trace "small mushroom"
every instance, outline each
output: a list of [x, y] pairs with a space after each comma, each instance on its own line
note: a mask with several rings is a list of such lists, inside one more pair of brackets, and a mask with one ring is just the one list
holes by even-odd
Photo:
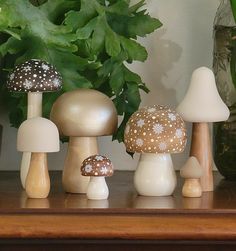
[[[42, 116], [42, 92], [52, 92], [60, 90], [62, 85], [62, 78], [58, 71], [53, 66], [46, 62], [38, 59], [32, 59], [15, 67], [8, 77], [7, 84], [7, 89], [12, 92], [24, 92], [28, 93], [28, 97], [27, 118], [30, 118]], [[22, 156], [21, 167], [20, 171], [21, 181], [23, 188], [25, 188], [25, 182], [29, 167], [31, 153], [25, 151]]]
[[202, 193], [202, 190], [200, 182], [200, 178], [202, 175], [202, 169], [196, 157], [192, 156], [193, 157], [190, 157], [182, 168], [181, 167], [180, 173], [181, 177], [185, 178], [185, 181], [182, 190], [182, 195], [185, 197], [201, 197]]
[[201, 184], [203, 191], [213, 191], [213, 178], [212, 171], [213, 161], [211, 145], [211, 139], [210, 141], [208, 122], [215, 122], [224, 121], [228, 119], [230, 113], [228, 107], [224, 103], [221, 98], [217, 90], [215, 79], [213, 72], [208, 68], [204, 67], [200, 67], [193, 72], [190, 84], [187, 92], [184, 98], [177, 108], [178, 113], [182, 116], [184, 120], [189, 122], [193, 122], [192, 135], [192, 140], [191, 145], [190, 156], [195, 156], [198, 160], [203, 170], [203, 174], [201, 178]]
[[171, 153], [179, 153], [184, 150], [186, 143], [186, 132], [185, 123], [178, 113], [166, 106], [154, 105], [155, 106], [145, 107], [140, 109], [131, 116], [125, 128], [124, 141], [128, 152], [136, 152], [141, 153], [139, 163], [134, 176], [134, 184], [137, 191], [140, 195], [149, 196], [167, 196], [172, 194], [176, 185], [176, 175], [172, 164]]
[[23, 152], [31, 152], [32, 154], [30, 162], [29, 171], [26, 180], [25, 186], [27, 194], [29, 198], [45, 198], [48, 196], [50, 189], [50, 180], [48, 172], [47, 161], [47, 157], [46, 153], [51, 152], [59, 152], [59, 133], [57, 128], [55, 124], [49, 120], [41, 117], [34, 117], [23, 122], [19, 128], [17, 138], [17, 150]]
[[92, 155], [98, 154], [97, 137], [105, 135], [111, 135], [116, 131], [118, 119], [116, 109], [111, 99], [107, 96], [99, 91], [88, 89], [78, 89], [65, 93], [58, 98], [53, 105], [50, 116], [52, 121], [56, 124], [62, 136], [69, 136], [68, 150], [63, 170], [63, 174], [62, 181], [65, 192], [76, 193], [86, 193], [89, 180], [89, 177], [83, 177], [80, 170], [83, 160]]
[[84, 176], [90, 176], [90, 181], [88, 185], [87, 191], [87, 195], [88, 199], [95, 200], [104, 200], [108, 198], [109, 192], [105, 179], [105, 177], [112, 176], [113, 174], [113, 167], [112, 163], [107, 157], [99, 155], [94, 155], [85, 159], [82, 164], [81, 170], [81, 174]]

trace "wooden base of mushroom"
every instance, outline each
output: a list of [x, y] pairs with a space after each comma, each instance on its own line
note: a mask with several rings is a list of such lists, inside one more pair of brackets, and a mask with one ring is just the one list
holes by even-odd
[[69, 143], [68, 146], [68, 150], [64, 166], [63, 173], [62, 183], [65, 191], [71, 193], [86, 193], [89, 181], [90, 178], [81, 175], [81, 167], [83, 160], [92, 155], [98, 154], [97, 140], [96, 137], [70, 137]]
[[202, 190], [201, 185], [199, 179], [186, 179], [183, 186], [182, 191], [182, 195], [185, 197], [201, 197], [202, 193]]
[[168, 196], [172, 194], [176, 186], [177, 181], [175, 172], [170, 154], [142, 153], [134, 176], [134, 185], [139, 195], [148, 196]]
[[202, 191], [213, 191], [213, 178], [212, 169], [213, 161], [211, 144], [209, 132], [209, 128], [207, 123], [193, 123], [192, 136], [192, 141], [191, 145], [190, 156], [195, 156], [198, 160], [200, 164], [203, 169], [203, 173], [201, 178], [200, 180], [202, 188]]
[[50, 189], [50, 181], [47, 164], [47, 157], [46, 153], [31, 153], [31, 158], [29, 170], [26, 180], [25, 186], [27, 195], [30, 198], [45, 198], [48, 196]]

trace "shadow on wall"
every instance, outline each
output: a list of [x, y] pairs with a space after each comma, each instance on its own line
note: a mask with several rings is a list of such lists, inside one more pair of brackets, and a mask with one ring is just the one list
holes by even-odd
[[[166, 31], [164, 28], [157, 33], [153, 34], [153, 38], [148, 40], [147, 48], [148, 48], [149, 57], [147, 61], [143, 66], [143, 73], [145, 82], [149, 85], [148, 83], [152, 83], [150, 86], [150, 93], [143, 96], [143, 103], [151, 103], [165, 104], [175, 107], [177, 103], [176, 95], [176, 91], [173, 87], [173, 85], [176, 85], [180, 79], [170, 79], [173, 74], [168, 75], [169, 72], [174, 69], [175, 65], [179, 60], [181, 56], [182, 52], [182, 48], [177, 44], [170, 40], [162, 38], [165, 35]], [[179, 77], [179, 75], [174, 74], [177, 77]]]
[[2, 141], [3, 127], [0, 123], [0, 156], [1, 154]]

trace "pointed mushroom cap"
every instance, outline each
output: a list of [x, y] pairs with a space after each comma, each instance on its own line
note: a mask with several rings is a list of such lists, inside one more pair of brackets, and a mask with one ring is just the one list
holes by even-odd
[[55, 68], [55, 67], [45, 61], [37, 59], [31, 59], [21, 64], [16, 66], [10, 74], [9, 74], [7, 82], [7, 89], [12, 92], [51, 92], [60, 90], [62, 86], [62, 78], [59, 72]]
[[186, 145], [186, 139], [187, 141], [185, 123], [179, 114], [174, 110], [166, 106], [159, 105], [151, 106], [140, 108], [137, 112], [133, 113], [126, 125], [124, 136], [124, 141], [126, 148], [128, 152], [149, 153], [178, 153], [183, 151]]
[[181, 177], [189, 179], [193, 178], [200, 178], [202, 175], [202, 168], [199, 163], [196, 157], [192, 156], [190, 157], [189, 157], [187, 161], [181, 169], [180, 172]]
[[81, 174], [84, 176], [102, 176], [106, 177], [114, 175], [113, 174], [113, 166], [111, 160], [104, 156], [100, 155], [92, 155], [84, 160], [81, 167]]
[[187, 92], [184, 98], [177, 108], [177, 112], [182, 116], [185, 121], [194, 122], [213, 122], [224, 121], [228, 119], [229, 115], [229, 110], [222, 100], [219, 94], [216, 86], [215, 79], [213, 72], [209, 68], [205, 67], [200, 67], [193, 72], [190, 84]]
[[26, 120], [22, 123], [18, 130], [17, 139], [17, 150], [23, 152], [41, 152], [45, 153], [50, 152], [58, 152], [59, 150], [59, 133], [57, 128], [55, 124], [51, 121], [47, 119], [40, 117], [35, 117]]
[[50, 116], [51, 120], [56, 124], [58, 128], [60, 133], [65, 136], [92, 137], [107, 135], [111, 135], [116, 131], [117, 127], [118, 120], [117, 113], [116, 109], [112, 101], [109, 97], [102, 93], [98, 91], [90, 89], [77, 89], [72, 91], [65, 93], [58, 98], [53, 105]]

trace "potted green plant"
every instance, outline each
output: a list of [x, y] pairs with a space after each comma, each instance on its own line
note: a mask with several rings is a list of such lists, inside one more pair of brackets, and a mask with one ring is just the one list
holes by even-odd
[[236, 170], [235, 166], [236, 158], [236, 89], [236, 0], [222, 0], [216, 14], [214, 26], [214, 57], [213, 66], [217, 85], [220, 95], [229, 108], [230, 110], [230, 118], [225, 122], [215, 123], [213, 136], [214, 144], [214, 158], [217, 168], [224, 177], [230, 180], [236, 180]]
[[7, 73], [16, 65], [32, 58], [43, 59], [54, 65], [63, 76], [63, 92], [46, 94], [43, 103], [43, 116], [48, 117], [52, 105], [56, 98], [63, 93], [78, 88], [94, 88], [108, 95], [113, 101], [116, 106], [119, 115], [123, 115], [123, 120], [113, 138], [123, 142], [124, 126], [131, 115], [138, 109], [140, 102], [140, 89], [148, 93], [148, 89], [139, 76], [128, 68], [128, 64], [136, 60], [143, 62], [147, 57], [147, 50], [137, 41], [138, 37], [143, 37], [162, 26], [159, 20], [151, 17], [144, 8], [145, 0], [140, 1], [133, 5], [127, 0], [33, 0], [1, 0], [0, 5], [0, 57], [1, 95], [0, 99], [5, 108], [9, 111], [11, 126], [18, 127], [26, 117], [26, 96], [21, 94], [8, 93], [5, 87]]

